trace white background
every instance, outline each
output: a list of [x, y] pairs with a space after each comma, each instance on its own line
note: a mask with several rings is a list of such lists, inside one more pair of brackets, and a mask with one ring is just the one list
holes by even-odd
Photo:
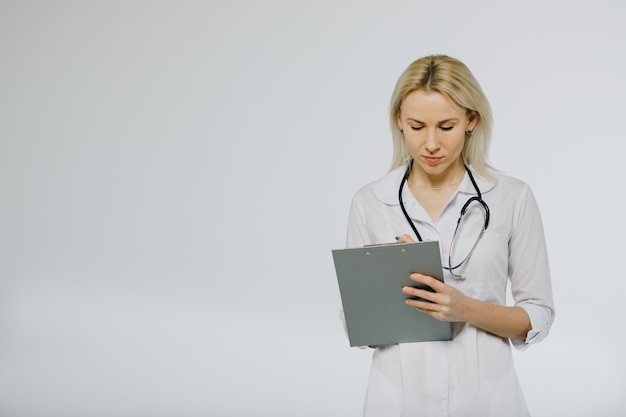
[[387, 107], [396, 79], [411, 61], [428, 53], [444, 53], [461, 59], [471, 68], [492, 103], [496, 122], [490, 159], [496, 167], [531, 184], [541, 208], [550, 252], [557, 317], [548, 340], [514, 357], [527, 400], [535, 416], [621, 416], [626, 413], [624, 344], [624, 152], [626, 109], [626, 3], [619, 1], [308, 1], [1, 1], [0, 13], [0, 415], [12, 417], [174, 416], [359, 416], [361, 410], [372, 351], [349, 348], [338, 317], [340, 302], [330, 249], [343, 247], [349, 202], [357, 188], [385, 174], [392, 159]]

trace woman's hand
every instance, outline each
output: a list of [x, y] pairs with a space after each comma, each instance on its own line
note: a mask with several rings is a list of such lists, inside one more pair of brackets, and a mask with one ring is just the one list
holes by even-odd
[[513, 339], [526, 339], [528, 331], [532, 328], [529, 316], [522, 308], [515, 306], [510, 307], [498, 305], [468, 297], [456, 289], [430, 276], [414, 273], [410, 276], [413, 281], [430, 286], [435, 292], [406, 286], [402, 288], [402, 292], [407, 295], [421, 298], [428, 301], [415, 300], [411, 299], [406, 300], [406, 304], [441, 321], [456, 322], [465, 322], [498, 336]]
[[407, 234], [403, 234], [402, 236], [396, 237], [396, 241], [399, 243], [411, 243], [416, 242]]
[[[513, 339], [525, 339], [532, 327], [529, 316], [522, 308], [515, 306], [510, 307], [498, 305], [472, 298], [465, 295], [456, 289], [432, 277], [420, 274], [414, 273], [409, 277], [417, 283], [425, 284], [434, 290], [434, 292], [408, 286], [402, 287], [402, 292], [406, 295], [423, 299], [419, 300], [410, 299], [406, 300], [406, 304], [441, 321], [456, 322], [465, 322], [498, 336]], [[414, 241], [409, 235], [405, 234], [395, 240], [401, 243], [410, 243]]]
[[429, 286], [434, 292], [422, 289], [406, 286], [402, 288], [402, 292], [407, 295], [421, 298], [429, 301], [425, 301], [410, 299], [406, 299], [406, 304], [416, 308], [417, 310], [425, 313], [440, 321], [457, 322], [462, 322], [467, 321], [467, 316], [471, 299], [452, 287], [436, 279], [429, 276], [413, 273], [410, 277], [413, 281]]
[[[407, 295], [419, 297], [427, 301], [423, 301], [410, 299], [406, 300], [406, 304], [439, 320], [452, 322], [465, 321], [464, 317], [467, 311], [468, 297], [464, 295], [459, 291], [431, 277], [415, 273], [410, 278], [415, 282], [424, 284], [432, 288], [435, 292], [411, 287], [409, 286], [403, 287], [402, 292]], [[415, 242], [407, 233], [395, 239], [400, 243], [410, 243]]]

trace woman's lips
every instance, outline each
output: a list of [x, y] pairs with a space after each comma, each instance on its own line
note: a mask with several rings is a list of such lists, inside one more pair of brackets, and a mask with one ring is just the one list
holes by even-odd
[[432, 166], [437, 165], [439, 162], [443, 157], [439, 157], [423, 156], [423, 160], [428, 164]]

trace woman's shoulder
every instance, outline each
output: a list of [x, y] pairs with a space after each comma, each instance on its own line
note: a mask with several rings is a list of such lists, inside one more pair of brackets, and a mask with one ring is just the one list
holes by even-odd
[[534, 198], [532, 190], [529, 184], [525, 181], [519, 178], [499, 172], [494, 173], [494, 185], [493, 190], [496, 195], [505, 196], [515, 201], [521, 202], [529, 198]]
[[525, 188], [529, 188], [527, 183], [521, 179], [499, 172], [494, 173], [495, 182], [496, 186], [510, 188], [520, 189]]
[[355, 201], [369, 201], [374, 200], [389, 204], [393, 204], [397, 203], [398, 189], [406, 168], [405, 166], [401, 166], [390, 171], [381, 177], [364, 185], [354, 194], [353, 199]]

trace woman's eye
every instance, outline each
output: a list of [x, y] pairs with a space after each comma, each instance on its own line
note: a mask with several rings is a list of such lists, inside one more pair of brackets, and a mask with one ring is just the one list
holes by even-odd
[[411, 126], [411, 129], [415, 131], [418, 131], [422, 129], [424, 127], [420, 126]]
[[440, 129], [444, 131], [449, 131], [453, 129], [453, 126], [441, 126]]

